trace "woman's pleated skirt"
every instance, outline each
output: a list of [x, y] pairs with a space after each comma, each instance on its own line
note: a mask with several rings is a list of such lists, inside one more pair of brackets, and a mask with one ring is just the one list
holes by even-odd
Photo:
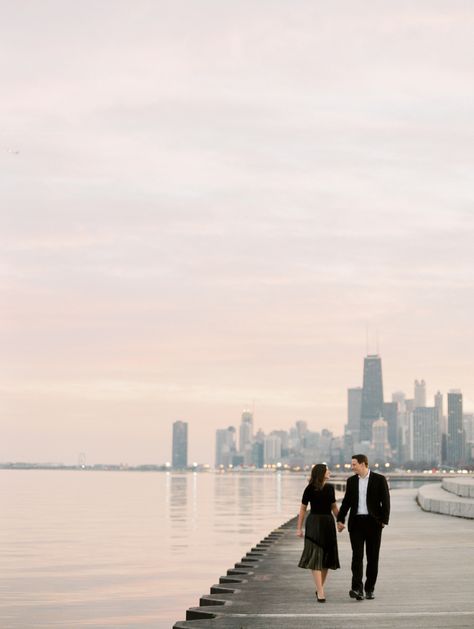
[[338, 553], [335, 522], [332, 514], [317, 514], [309, 513], [306, 520], [305, 527], [305, 533], [304, 548], [298, 566], [304, 568], [315, 570], [330, 569], [334, 570], [340, 568]]

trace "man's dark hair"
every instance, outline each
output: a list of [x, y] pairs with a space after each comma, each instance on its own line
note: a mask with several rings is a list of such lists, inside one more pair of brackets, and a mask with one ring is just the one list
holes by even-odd
[[368, 466], [368, 457], [364, 454], [356, 454], [351, 456], [351, 458], [357, 460], [359, 464], [364, 463], [365, 463], [366, 466]]

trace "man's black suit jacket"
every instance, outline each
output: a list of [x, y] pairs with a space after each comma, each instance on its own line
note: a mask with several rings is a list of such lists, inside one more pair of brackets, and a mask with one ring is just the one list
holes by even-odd
[[[390, 506], [390, 498], [388, 486], [385, 476], [371, 471], [370, 472], [367, 489], [367, 506], [369, 514], [381, 524], [388, 524], [389, 520]], [[336, 521], [344, 523], [348, 511], [350, 510], [348, 526], [350, 532], [356, 515], [357, 515], [359, 495], [359, 477], [357, 474], [348, 478], [346, 485], [346, 491]]]

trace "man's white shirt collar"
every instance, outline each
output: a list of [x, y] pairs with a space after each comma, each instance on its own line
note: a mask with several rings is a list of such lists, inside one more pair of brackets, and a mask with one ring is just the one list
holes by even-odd
[[357, 515], [368, 515], [367, 497], [368, 483], [370, 473], [369, 469], [368, 472], [364, 478], [358, 476], [359, 494], [358, 506]]

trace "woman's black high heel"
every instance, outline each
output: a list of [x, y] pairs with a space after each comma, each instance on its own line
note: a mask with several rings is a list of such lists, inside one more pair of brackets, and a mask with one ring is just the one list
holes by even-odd
[[324, 603], [326, 602], [326, 598], [319, 598], [317, 591], [316, 590], [315, 594], [318, 602], [320, 603]]

